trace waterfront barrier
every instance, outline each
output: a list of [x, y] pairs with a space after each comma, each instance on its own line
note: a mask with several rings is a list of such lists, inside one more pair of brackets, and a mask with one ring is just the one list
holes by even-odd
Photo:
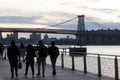
[[[86, 58], [88, 57], [92, 57], [96, 58], [96, 64], [97, 68], [93, 68], [96, 69], [97, 69], [97, 73], [98, 77], [100, 77], [104, 76], [104, 71], [103, 71], [105, 67], [102, 66], [105, 66], [105, 64], [110, 63], [109, 64], [109, 65], [107, 65], [109, 68], [108, 71], [110, 71], [110, 74], [112, 74], [112, 76], [110, 76], [115, 78], [115, 80], [119, 80], [119, 72], [120, 72], [119, 68], [119, 64], [118, 63], [120, 62], [118, 62], [120, 55], [110, 55], [106, 54], [92, 53], [87, 53], [87, 57], [86, 55], [80, 56], [82, 55], [74, 55], [77, 54], [82, 54], [79, 52], [71, 52], [71, 53], [70, 57], [69, 55], [70, 52], [66, 50], [65, 51], [65, 47], [64, 49], [60, 51], [61, 55], [61, 67], [64, 68], [65, 68], [66, 56], [69, 56], [70, 59], [71, 57], [71, 62], [68, 63], [71, 64], [71, 68], [74, 72], [75, 68], [75, 64], [76, 66], [75, 62], [76, 64], [75, 58], [79, 59], [77, 58], [83, 58], [82, 62], [83, 60], [82, 66], [83, 64], [83, 71], [86, 75], [88, 71], [87, 68], [92, 67], [96, 66], [95, 65], [95, 64], [92, 64], [92, 66], [88, 66], [88, 64], [93, 63], [95, 61], [93, 61], [89, 63], [88, 63], [89, 61], [90, 60]], [[100, 61], [102, 60], [100, 59], [105, 60], [103, 59], [108, 59], [108, 62]], [[78, 63], [82, 61], [77, 60], [77, 64]], [[111, 67], [111, 66], [109, 66], [110, 65], [112, 65], [112, 67], [112, 70], [110, 67]], [[112, 62], [109, 63], [109, 62], [110, 60]], [[65, 54], [68, 53], [68, 55]], [[100, 63], [103, 62], [102, 64]], [[108, 74], [107, 76], [109, 76]], [[75, 54], [72, 54], [73, 53]]]

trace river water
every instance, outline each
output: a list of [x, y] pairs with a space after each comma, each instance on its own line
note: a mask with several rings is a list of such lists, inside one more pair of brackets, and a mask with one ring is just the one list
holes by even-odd
[[[87, 53], [94, 53], [99, 54], [103, 54], [116, 55], [120, 55], [120, 46], [111, 46], [113, 45], [108, 46], [104, 45], [106, 46], [82, 46], [87, 48]], [[71, 46], [66, 45], [62, 46], [58, 45], [59, 48], [68, 48], [73, 47], [77, 47], [79, 46], [75, 46], [71, 45]], [[69, 51], [69, 50], [70, 49], [66, 50]]]

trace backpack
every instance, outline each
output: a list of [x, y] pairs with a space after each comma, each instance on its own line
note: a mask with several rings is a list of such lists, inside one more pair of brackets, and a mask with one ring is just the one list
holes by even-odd
[[43, 47], [38, 47], [38, 52], [39, 50], [38, 54], [39, 52], [39, 57], [47, 57], [48, 53], [48, 50], [46, 46], [41, 46]]
[[59, 50], [56, 46], [53, 46], [49, 47], [49, 49], [48, 54], [54, 56], [58, 56], [59, 54]]

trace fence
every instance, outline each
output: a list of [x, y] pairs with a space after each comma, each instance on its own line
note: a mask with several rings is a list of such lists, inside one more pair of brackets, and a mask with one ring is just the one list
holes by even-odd
[[[80, 70], [84, 72], [86, 75], [89, 71], [90, 72], [94, 73], [98, 75], [98, 77], [102, 77], [104, 74], [104, 76], [108, 76], [114, 78], [116, 79], [114, 80], [119, 80], [120, 73], [119, 75], [120, 70], [119, 68], [120, 58], [119, 60], [120, 55], [113, 55], [101, 54], [87, 53], [87, 55], [81, 56], [71, 55], [70, 57], [68, 50], [67, 52], [64, 48], [61, 52], [60, 50], [61, 55], [58, 57], [57, 65], [60, 66], [62, 67], [60, 68], [64, 68], [66, 67], [72, 69], [73, 71], [76, 70]], [[78, 52], [73, 52], [76, 53]]]

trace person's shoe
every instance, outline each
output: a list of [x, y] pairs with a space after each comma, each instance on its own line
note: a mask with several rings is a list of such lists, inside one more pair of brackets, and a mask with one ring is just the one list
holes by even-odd
[[56, 72], [52, 72], [53, 76], [57, 75], [56, 74]]
[[34, 75], [32, 75], [32, 78], [34, 78]]
[[28, 75], [26, 73], [23, 75]]
[[42, 73], [42, 77], [45, 77], [44, 73], [43, 75]]
[[24, 75], [27, 76], [26, 72]]
[[16, 77], [18, 77], [18, 74], [16, 74]]
[[37, 76], [40, 76], [40, 73], [38, 73]]
[[11, 77], [13, 80], [14, 76], [14, 75], [12, 75]]

